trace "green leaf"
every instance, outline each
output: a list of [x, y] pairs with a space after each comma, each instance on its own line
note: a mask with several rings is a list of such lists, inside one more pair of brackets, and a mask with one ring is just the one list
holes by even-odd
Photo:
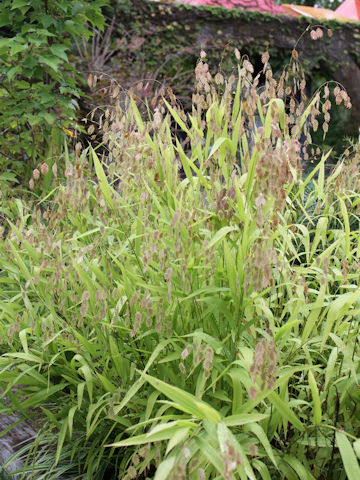
[[102, 384], [105, 390], [110, 393], [113, 394], [115, 393], [117, 389], [116, 388], [111, 382], [108, 378], [101, 374], [97, 372], [96, 373]]
[[272, 480], [269, 472], [267, 467], [264, 463], [257, 459], [252, 460], [252, 464], [256, 470], [260, 473], [262, 479], [265, 480]]
[[238, 426], [256, 422], [263, 420], [269, 417], [269, 415], [267, 414], [234, 414], [223, 419], [223, 423], [228, 427], [233, 426]]
[[[193, 185], [194, 181], [193, 176], [191, 169], [193, 166], [184, 152], [182, 147], [177, 137], [176, 138], [176, 146], [177, 144], [176, 150], [178, 151], [182, 164], [185, 174], [191, 185]], [[194, 168], [195, 172], [197, 170], [196, 165]]]
[[[302, 343], [305, 343], [313, 331], [316, 324], [319, 320], [320, 314], [324, 304], [326, 289], [327, 283], [323, 281], [318, 292], [316, 301], [311, 305], [311, 311], [306, 321], [303, 331], [301, 339]], [[310, 249], [306, 249], [307, 251]]]
[[315, 95], [314, 96], [314, 97], [307, 107], [306, 109], [301, 116], [301, 118], [300, 125], [298, 125], [296, 130], [295, 135], [299, 135], [303, 127], [313, 108], [316, 103], [317, 99]]
[[177, 425], [176, 422], [169, 422], [169, 424], [160, 424], [159, 427], [164, 427], [161, 429], [157, 429], [155, 432], [151, 431], [145, 434], [138, 435], [112, 444], [106, 445], [106, 447], [113, 447], [117, 448], [124, 447], [128, 446], [141, 445], [153, 442], [157, 442], [166, 440], [170, 440], [178, 431], [184, 429]]
[[357, 376], [355, 366], [352, 357], [352, 349], [351, 349], [349, 344], [345, 344], [338, 336], [332, 333], [329, 334], [329, 335], [337, 346], [344, 356], [344, 358], [348, 364], [348, 366], [349, 366], [354, 379], [355, 383], [357, 383]]
[[326, 391], [328, 386], [330, 382], [333, 378], [336, 379], [336, 373], [334, 376], [334, 372], [338, 354], [338, 348], [334, 347], [331, 352], [328, 359], [325, 374], [325, 379], [324, 390]]
[[351, 244], [350, 235], [350, 225], [348, 211], [345, 202], [343, 198], [339, 198], [339, 203], [344, 222], [345, 243], [344, 245], [345, 253], [349, 262], [353, 261], [352, 260], [351, 250], [350, 248]]
[[28, 49], [28, 44], [18, 44], [16, 43], [12, 45], [10, 49], [10, 56], [16, 55], [16, 54]]
[[353, 448], [355, 453], [356, 453], [357, 457], [360, 458], [360, 439], [357, 439], [353, 444]]
[[156, 471], [155, 475], [154, 480], [166, 480], [173, 469], [173, 468], [175, 464], [176, 456], [174, 455], [170, 457], [161, 462]]
[[256, 423], [252, 423], [247, 427], [251, 432], [255, 434], [263, 446], [268, 456], [275, 466], [277, 469], [277, 463], [271, 446], [267, 436], [265, 432], [262, 427], [258, 424]]
[[316, 480], [313, 476], [297, 458], [291, 455], [284, 455], [283, 457], [283, 461], [287, 462], [290, 466], [297, 474], [300, 480]]
[[191, 429], [183, 427], [185, 428], [183, 428], [179, 429], [173, 436], [168, 443], [166, 451], [166, 455], [175, 447], [180, 443], [184, 442], [189, 436], [189, 430]]
[[129, 389], [119, 405], [114, 408], [114, 414], [117, 415], [127, 404], [133, 397], [142, 386], [145, 382], [144, 375], [145, 373], [151, 366], [161, 352], [171, 341], [170, 339], [168, 340], [164, 340], [158, 344], [155, 348], [146, 364], [144, 369], [139, 379], [137, 379], [135, 383]]
[[43, 63], [51, 68], [56, 72], [58, 71], [58, 67], [61, 62], [62, 61], [58, 58], [59, 57], [47, 55], [49, 56], [41, 55], [43, 56], [39, 56], [39, 62]]
[[222, 240], [227, 234], [233, 231], [238, 231], [238, 227], [236, 226], [224, 226], [226, 227], [222, 227], [219, 231], [218, 230], [212, 239], [210, 241], [206, 247], [206, 249], [208, 249], [212, 247]]
[[137, 126], [140, 132], [142, 132], [144, 129], [144, 124], [141, 115], [133, 98], [134, 97], [130, 97], [130, 102], [135, 119]]
[[60, 456], [64, 442], [66, 433], [67, 432], [68, 422], [67, 418], [63, 420], [61, 428], [59, 433], [57, 437], [57, 448], [55, 458], [55, 466], [59, 463]]
[[216, 423], [221, 422], [221, 416], [215, 409], [203, 401], [200, 400], [193, 395], [177, 387], [175, 387], [146, 374], [143, 376], [151, 385], [180, 406], [187, 412], [192, 414], [195, 417], [201, 419], [206, 419]]
[[18, 65], [16, 65], [16, 66], [9, 69], [7, 73], [7, 75], [9, 82], [19, 73], [21, 73], [21, 67]]
[[71, 439], [72, 435], [73, 427], [73, 420], [77, 406], [75, 405], [69, 409], [67, 420], [68, 422], [68, 427], [70, 439]]
[[38, 16], [39, 21], [42, 23], [43, 27], [47, 29], [51, 24], [56, 24], [56, 20], [52, 17], [50, 15], [44, 14], [42, 14]]
[[78, 410], [82, 409], [81, 408], [85, 386], [85, 382], [84, 382], [77, 384], [77, 402]]
[[170, 105], [165, 99], [163, 99], [168, 109], [176, 122], [180, 127], [189, 137], [191, 139], [194, 137], [187, 127], [184, 122], [180, 117], [179, 115]]
[[251, 480], [256, 480], [254, 472], [252, 468], [244, 450], [242, 446], [237, 439], [232, 433], [224, 424], [223, 422], [219, 422], [217, 430], [220, 449], [223, 454], [227, 452], [229, 444], [231, 445], [240, 456], [242, 460], [242, 463], [246, 473], [247, 477]]
[[68, 386], [68, 383], [60, 383], [62, 384], [55, 385], [48, 388], [41, 388], [41, 390], [32, 395], [24, 401], [19, 405], [22, 410], [27, 409], [33, 407], [37, 407], [42, 404], [49, 401], [49, 398], [54, 394], [64, 389]]
[[51, 113], [45, 112], [43, 113], [41, 113], [41, 117], [47, 122], [47, 124], [51, 125], [55, 123], [56, 119], [56, 115]]
[[265, 119], [264, 130], [264, 138], [270, 138], [271, 133], [272, 129], [273, 120], [274, 116], [272, 112], [272, 105], [275, 104], [277, 108], [277, 110], [279, 114], [280, 125], [283, 129], [285, 125], [285, 106], [283, 100], [282, 100], [278, 98], [272, 98], [268, 104], [268, 108]]
[[31, 333], [31, 332], [30, 328], [25, 328], [19, 332], [19, 337], [25, 354], [27, 354], [29, 353], [27, 339], [27, 333]]
[[111, 188], [108, 182], [108, 181], [101, 164], [95, 151], [91, 146], [91, 150], [95, 168], [96, 174], [99, 180], [99, 184], [100, 188], [105, 200], [109, 206], [109, 207], [113, 209], [113, 204], [111, 192]]
[[336, 431], [336, 439], [337, 445], [340, 451], [340, 453], [348, 480], [360, 480], [360, 468], [356, 457], [353, 449], [350, 442], [347, 437], [343, 432]]
[[102, 12], [97, 10], [97, 9], [90, 6], [90, 8], [87, 8], [85, 12], [86, 17], [91, 24], [95, 27], [101, 30], [103, 30], [105, 22], [104, 16], [100, 13]]
[[277, 411], [285, 421], [288, 421], [300, 431], [304, 431], [304, 427], [300, 420], [284, 401], [279, 397], [280, 396], [273, 391], [268, 397], [272, 404], [273, 404]]
[[55, 44], [50, 47], [50, 51], [56, 56], [66, 61], [68, 61], [68, 58], [66, 53], [65, 53], [68, 48], [68, 47], [59, 44]]
[[5, 172], [0, 175], [0, 181], [8, 181], [17, 183], [19, 182], [16, 177], [15, 173], [9, 172]]
[[25, 362], [37, 363], [42, 364], [43, 362], [42, 358], [32, 354], [32, 353], [12, 352], [8, 353], [4, 353], [4, 356], [13, 358], [17, 358], [24, 361]]
[[345, 293], [336, 297], [336, 299], [331, 302], [328, 312], [327, 317], [322, 335], [321, 351], [322, 350], [330, 333], [332, 330], [335, 322], [340, 318], [346, 315], [349, 310], [360, 296], [360, 288], [353, 292]]
[[218, 450], [211, 446], [209, 442], [200, 437], [195, 437], [195, 441], [201, 451], [208, 460], [217, 470], [220, 474], [221, 475], [225, 474], [224, 473], [224, 467], [223, 462]]
[[16, 85], [19, 91], [20, 90], [26, 90], [30, 88], [30, 83], [25, 81], [26, 80], [18, 80]]
[[230, 139], [225, 137], [219, 137], [214, 143], [208, 157], [208, 160], [223, 144], [229, 148], [230, 151], [231, 147], [231, 144], [232, 146]]
[[312, 395], [313, 407], [313, 419], [314, 425], [320, 425], [322, 416], [321, 407], [320, 397], [315, 378], [311, 370], [309, 370], [308, 374], [308, 378], [311, 391]]
[[241, 407], [242, 403], [242, 393], [243, 385], [241, 381], [241, 379], [238, 373], [237, 369], [234, 369], [229, 372], [229, 376], [231, 377], [233, 389], [232, 411], [232, 414], [235, 415]]
[[11, 10], [12, 10], [23, 7], [28, 5], [28, 0], [13, 0]]
[[[0, 13], [0, 28], [4, 26], [10, 25], [12, 21], [12, 17], [9, 14], [5, 13]], [[1, 50], [1, 45], [3, 41], [6, 42], [12, 41], [9, 39], [4, 38], [6, 39], [0, 39], [0, 48]]]

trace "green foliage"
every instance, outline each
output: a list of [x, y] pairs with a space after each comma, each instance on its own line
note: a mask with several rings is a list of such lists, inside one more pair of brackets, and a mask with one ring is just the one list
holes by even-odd
[[[29, 459], [23, 471], [34, 472], [35, 478], [50, 480], [62, 474], [84, 479], [148, 478], [161, 479], [336, 479], [344, 469], [351, 480], [358, 474], [359, 433], [359, 230], [350, 219], [358, 220], [359, 193], [359, 146], [346, 153], [328, 179], [325, 175], [326, 153], [312, 172], [302, 180], [298, 154], [301, 129], [314, 122], [330, 92], [315, 96], [309, 106], [295, 112], [285, 97], [286, 83], [274, 90], [273, 78], [265, 56], [266, 86], [260, 97], [252, 86], [252, 66], [246, 58], [240, 61], [235, 96], [232, 91], [235, 78], [211, 77], [204, 55], [197, 68], [192, 114], [186, 115], [171, 94], [149, 119], [141, 115], [135, 100], [130, 98], [127, 109], [108, 111], [104, 139], [110, 152], [104, 162], [93, 149], [76, 150], [63, 178], [51, 193], [36, 203], [16, 202], [16, 221], [8, 223], [11, 230], [0, 249], [0, 374], [3, 413], [15, 410], [42, 427], [36, 441], [19, 451]], [[171, 127], [175, 121], [187, 138], [174, 138]], [[179, 163], [185, 175], [179, 178]], [[336, 90], [336, 98], [346, 96]]]
[[[60, 131], [64, 127], [74, 124], [78, 98], [80, 94], [76, 73], [68, 62], [68, 54], [74, 38], [88, 37], [92, 34], [89, 27], [104, 28], [104, 19], [101, 13], [101, 7], [106, 4], [106, 0], [82, 1], [59, 0], [55, 2], [44, 0], [2, 0], [0, 7], [0, 100], [1, 104], [0, 121], [0, 159], [2, 172], [8, 170], [23, 175], [24, 162], [28, 162], [28, 169], [34, 168], [35, 163], [42, 159], [45, 154], [56, 155], [62, 145], [51, 145], [51, 138], [56, 136], [54, 130]], [[48, 152], [50, 146], [54, 147]]]
[[9, 480], [10, 477], [7, 474], [0, 470], [0, 480]]

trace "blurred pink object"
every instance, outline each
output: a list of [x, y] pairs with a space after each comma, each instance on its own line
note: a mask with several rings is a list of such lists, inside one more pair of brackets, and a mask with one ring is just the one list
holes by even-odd
[[193, 5], [201, 5], [216, 6], [224, 8], [233, 9], [250, 10], [254, 10], [271, 13], [272, 14], [285, 14], [285, 12], [280, 5], [275, 4], [272, 0], [181, 0], [181, 2]]
[[321, 20], [336, 20], [344, 22], [354, 21], [342, 15], [339, 12], [324, 8], [313, 7], [300, 5], [288, 4], [282, 4], [283, 9], [285, 9], [287, 14], [295, 17], [304, 16]]
[[346, 0], [334, 11], [338, 14], [342, 15], [342, 16], [353, 20], [360, 21], [360, 0]]

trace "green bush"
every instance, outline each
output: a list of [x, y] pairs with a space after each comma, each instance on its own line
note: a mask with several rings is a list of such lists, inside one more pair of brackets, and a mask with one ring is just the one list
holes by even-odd
[[[18, 411], [41, 427], [37, 441], [18, 452], [28, 458], [24, 471], [34, 472], [35, 479], [50, 479], [64, 473], [82, 479], [273, 479], [359, 479], [359, 430], [359, 228], [350, 228], [350, 215], [358, 217], [359, 193], [358, 150], [350, 151], [327, 179], [325, 175], [326, 155], [304, 181], [299, 163], [299, 138], [308, 118], [312, 126], [330, 93], [317, 93], [308, 106], [297, 109], [285, 100], [288, 84], [295, 85], [290, 77], [276, 85], [264, 55], [265, 91], [258, 97], [249, 60], [240, 61], [236, 92], [233, 98], [233, 77], [226, 82], [221, 75], [210, 76], [204, 54], [196, 69], [197, 86], [191, 115], [186, 116], [172, 95], [155, 112], [153, 118], [144, 120], [132, 98], [126, 110], [107, 113], [104, 136], [110, 154], [102, 163], [93, 149], [74, 151], [74, 162], [67, 165], [65, 177], [51, 194], [35, 205], [17, 201], [17, 219], [0, 250], [0, 321], [1, 337], [0, 378], [3, 394], [2, 412]], [[187, 136], [186, 147], [170, 133], [174, 120]], [[257, 128], [254, 123], [255, 114], [260, 116], [262, 125]], [[185, 178], [179, 179], [178, 165], [182, 166]], [[347, 95], [335, 89], [336, 100]]]
[[106, 0], [82, 1], [59, 0], [55, 2], [43, 0], [2, 0], [0, 7], [0, 100], [1, 104], [0, 119], [0, 156], [1, 172], [8, 171], [23, 176], [25, 172], [29, 174], [39, 161], [59, 155], [65, 136], [61, 128], [74, 126], [77, 101], [81, 93], [79, 87], [79, 78], [67, 59], [73, 39], [88, 38], [92, 35], [90, 27], [104, 28], [104, 18], [101, 13], [101, 7], [106, 4]]

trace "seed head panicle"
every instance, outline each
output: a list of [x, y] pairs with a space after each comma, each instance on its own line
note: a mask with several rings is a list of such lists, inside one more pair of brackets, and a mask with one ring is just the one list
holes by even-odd
[[250, 368], [250, 373], [253, 381], [256, 382], [260, 378], [260, 389], [262, 392], [266, 388], [272, 390], [275, 385], [277, 374], [277, 359], [279, 353], [273, 338], [268, 339], [264, 338], [256, 344], [256, 345], [253, 363]]

